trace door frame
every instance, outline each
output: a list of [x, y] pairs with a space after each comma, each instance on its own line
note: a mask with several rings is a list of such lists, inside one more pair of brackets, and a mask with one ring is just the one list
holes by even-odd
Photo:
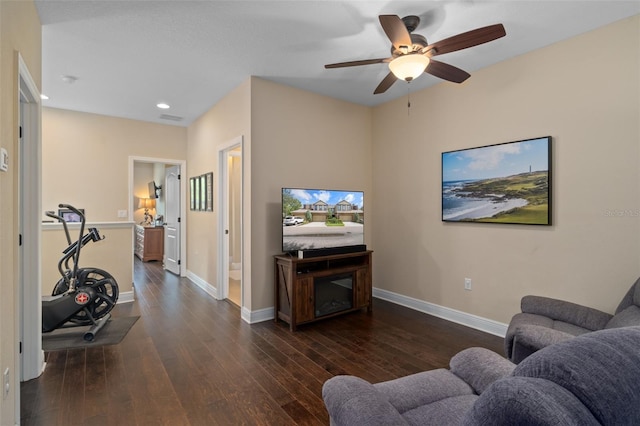
[[160, 158], [136, 156], [129, 156], [129, 169], [128, 176], [129, 180], [128, 185], [129, 189], [128, 216], [128, 220], [133, 222], [134, 202], [134, 165], [136, 162], [147, 163], [159, 163], [180, 166], [180, 191], [181, 195], [180, 204], [180, 276], [185, 277], [187, 269], [186, 241], [187, 213], [187, 206], [185, 194], [188, 194], [187, 189], [186, 168], [186, 160]]
[[218, 185], [218, 204], [219, 208], [217, 232], [220, 237], [218, 239], [218, 270], [217, 299], [222, 300], [228, 298], [229, 286], [229, 236], [228, 232], [229, 216], [229, 178], [228, 159], [230, 151], [240, 148], [241, 152], [241, 163], [240, 184], [241, 188], [240, 217], [240, 243], [241, 281], [240, 302], [241, 311], [244, 311], [245, 305], [244, 291], [245, 287], [245, 267], [246, 269], [244, 239], [244, 201], [245, 179], [245, 169], [244, 140], [243, 136], [239, 136], [219, 146], [218, 151], [218, 168], [219, 172]]
[[[22, 142], [17, 142], [23, 146], [18, 148], [17, 161], [19, 184], [18, 204], [19, 227], [22, 234], [22, 246], [18, 248], [17, 269], [19, 275], [18, 279], [16, 325], [17, 348], [22, 344], [22, 353], [17, 354], [17, 363], [14, 369], [12, 388], [17, 396], [16, 401], [18, 417], [20, 412], [20, 395], [18, 383], [38, 377], [44, 371], [45, 363], [42, 347], [41, 274], [41, 232], [42, 196], [41, 192], [42, 156], [41, 104], [40, 93], [21, 55], [17, 52], [18, 72], [17, 112], [24, 115], [18, 117], [17, 126], [23, 125]], [[15, 131], [19, 138], [19, 127]]]

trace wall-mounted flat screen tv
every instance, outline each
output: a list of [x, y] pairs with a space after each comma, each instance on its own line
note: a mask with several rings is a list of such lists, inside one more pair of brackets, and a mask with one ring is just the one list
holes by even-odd
[[517, 224], [551, 225], [551, 136], [486, 146], [442, 153], [442, 220], [446, 222], [471, 222]]
[[360, 191], [328, 190], [324, 189], [299, 188], [282, 188], [282, 252], [295, 252], [301, 250], [309, 250], [364, 245], [364, 225], [365, 221], [364, 202], [364, 193]]

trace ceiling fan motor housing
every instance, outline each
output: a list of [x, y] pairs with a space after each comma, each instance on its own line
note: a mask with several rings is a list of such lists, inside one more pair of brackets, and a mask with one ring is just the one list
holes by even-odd
[[418, 26], [420, 23], [420, 17], [415, 15], [410, 15], [402, 18], [402, 20], [407, 29], [409, 33], [413, 32]]
[[405, 54], [415, 52], [419, 52], [423, 50], [428, 44], [427, 39], [423, 36], [419, 34], [410, 34], [412, 45], [405, 50], [404, 48], [399, 49], [395, 49], [395, 48], [392, 44], [391, 49], [391, 53], [393, 57], [396, 57]]

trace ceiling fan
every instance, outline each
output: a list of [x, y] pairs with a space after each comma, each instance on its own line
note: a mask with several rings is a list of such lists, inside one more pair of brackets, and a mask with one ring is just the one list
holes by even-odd
[[384, 63], [388, 63], [390, 71], [376, 88], [374, 94], [384, 93], [399, 79], [410, 81], [416, 78], [425, 72], [446, 80], [457, 83], [461, 83], [471, 76], [467, 72], [454, 66], [432, 59], [432, 57], [464, 49], [492, 41], [506, 35], [503, 24], [496, 24], [480, 28], [456, 35], [434, 43], [429, 44], [424, 36], [412, 33], [418, 26], [420, 22], [420, 17], [412, 15], [401, 18], [396, 15], [379, 15], [379, 21], [384, 31], [392, 43], [391, 52], [391, 57], [385, 58], [352, 61], [324, 65], [327, 69]]

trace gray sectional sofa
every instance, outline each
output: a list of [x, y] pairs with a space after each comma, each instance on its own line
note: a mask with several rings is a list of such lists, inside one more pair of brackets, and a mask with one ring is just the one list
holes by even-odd
[[335, 376], [323, 385], [323, 397], [333, 425], [602, 425], [640, 425], [640, 327], [621, 327], [592, 332], [543, 348], [516, 365], [499, 355], [484, 348], [470, 348], [459, 353], [450, 360], [450, 369], [440, 369], [416, 374], [381, 383], [373, 384], [353, 376]]
[[504, 343], [506, 356], [514, 363], [518, 363], [541, 348], [593, 331], [605, 329], [632, 326], [640, 326], [640, 277], [630, 288], [621, 301], [613, 315], [593, 308], [562, 300], [538, 296], [524, 296], [521, 301], [521, 313], [516, 314], [512, 319], [507, 330]]

